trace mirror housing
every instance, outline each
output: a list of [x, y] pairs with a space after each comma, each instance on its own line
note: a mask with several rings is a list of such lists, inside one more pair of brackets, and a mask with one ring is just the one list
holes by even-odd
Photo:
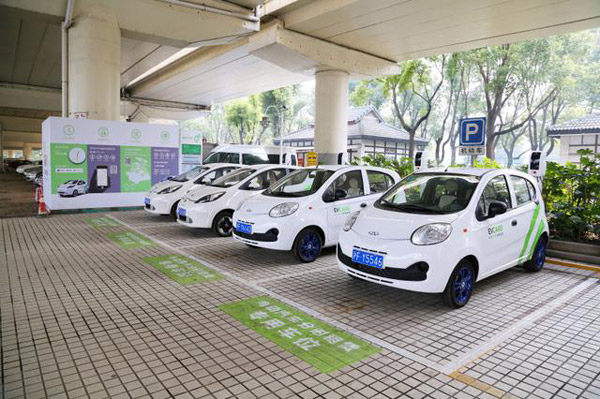
[[507, 205], [503, 202], [494, 200], [492, 200], [489, 205], [487, 218], [492, 218], [498, 215], [500, 215], [506, 213], [508, 209]]
[[346, 198], [347, 194], [348, 193], [344, 190], [340, 189], [336, 189], [335, 192], [335, 200], [338, 200]]

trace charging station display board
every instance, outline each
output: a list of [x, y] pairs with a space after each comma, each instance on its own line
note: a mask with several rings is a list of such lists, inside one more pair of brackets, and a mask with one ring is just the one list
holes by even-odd
[[179, 131], [178, 126], [50, 117], [42, 123], [42, 144], [44, 191], [44, 196], [47, 206], [53, 210], [142, 206], [145, 192], [154, 184], [179, 173]]

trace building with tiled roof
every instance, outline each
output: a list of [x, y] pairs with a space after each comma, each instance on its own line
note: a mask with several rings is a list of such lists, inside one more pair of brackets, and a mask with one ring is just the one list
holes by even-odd
[[[408, 156], [409, 140], [409, 134], [406, 130], [387, 124], [376, 109], [370, 105], [365, 107], [356, 107], [348, 109], [348, 160], [367, 155], [382, 154], [391, 159], [398, 159]], [[284, 146], [307, 148], [314, 148], [314, 125], [291, 133], [283, 137]], [[419, 138], [415, 138], [415, 148], [422, 151], [427, 145], [429, 141]], [[279, 139], [275, 138], [273, 143], [279, 146]]]
[[563, 162], [570, 161], [568, 162], [579, 163], [579, 156], [576, 152], [581, 149], [590, 149], [596, 154], [600, 154], [600, 113], [595, 113], [557, 125], [551, 127], [547, 129], [548, 136], [560, 138], [560, 157]]

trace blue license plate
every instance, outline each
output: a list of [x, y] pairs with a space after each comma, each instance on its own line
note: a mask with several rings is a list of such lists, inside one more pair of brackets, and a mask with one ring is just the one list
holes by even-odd
[[145, 198], [144, 202], [146, 206], [147, 205], [150, 205], [151, 201], [151, 199], [149, 198]]
[[236, 230], [242, 233], [251, 234], [252, 234], [252, 225], [246, 223], [238, 222], [236, 224]]
[[183, 217], [186, 216], [186, 209], [178, 208], [178, 215], [179, 217]]
[[384, 257], [381, 255], [375, 254], [368, 252], [353, 249], [352, 254], [352, 258], [353, 262], [368, 266], [374, 267], [379, 269], [383, 269], [383, 265]]

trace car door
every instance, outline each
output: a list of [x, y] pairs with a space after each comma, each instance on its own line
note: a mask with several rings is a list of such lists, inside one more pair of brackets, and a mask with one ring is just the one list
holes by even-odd
[[391, 175], [381, 171], [375, 170], [366, 170], [368, 187], [369, 188], [368, 193], [369, 203], [373, 202], [376, 200], [394, 184], [394, 179]]
[[514, 264], [518, 264], [529, 258], [529, 249], [536, 245], [530, 241], [535, 239], [535, 231], [533, 231], [537, 224], [541, 207], [536, 197], [532, 183], [526, 179], [522, 177], [514, 175], [510, 175], [509, 179], [513, 194], [515, 206], [514, 213], [514, 217], [511, 221], [511, 232], [515, 237], [516, 242], [514, 246], [511, 250], [513, 254]]
[[[514, 252], [512, 248], [519, 239], [511, 234], [514, 227], [510, 224], [515, 218], [515, 214], [513, 210], [511, 194], [506, 176], [502, 174], [492, 178], [486, 185], [478, 202], [475, 228], [481, 253], [480, 268], [481, 278], [485, 277], [509, 266], [514, 260]], [[493, 217], [488, 216], [489, 205], [491, 201], [500, 201], [507, 205], [507, 212]]]
[[337, 242], [340, 231], [349, 215], [361, 209], [361, 204], [366, 202], [363, 170], [357, 169], [340, 174], [330, 185], [325, 191], [323, 198], [326, 203], [327, 221], [327, 233], [328, 241]]

